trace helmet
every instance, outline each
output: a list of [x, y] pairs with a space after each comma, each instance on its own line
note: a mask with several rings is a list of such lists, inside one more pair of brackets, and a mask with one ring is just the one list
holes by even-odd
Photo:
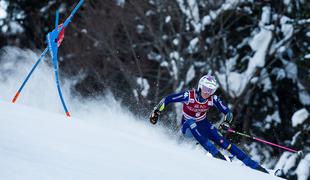
[[218, 87], [218, 84], [215, 78], [213, 78], [215, 77], [210, 75], [206, 75], [204, 76], [199, 80], [198, 87], [198, 91], [203, 91], [201, 92], [208, 93], [210, 95], [214, 94]]

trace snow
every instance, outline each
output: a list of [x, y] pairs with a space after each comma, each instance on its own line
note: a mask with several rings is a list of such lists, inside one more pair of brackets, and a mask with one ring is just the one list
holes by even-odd
[[293, 34], [293, 29], [294, 31], [293, 25], [289, 22], [293, 21], [288, 17], [286, 16], [282, 16], [280, 20], [282, 34], [285, 36], [291, 37]]
[[291, 155], [287, 158], [285, 163], [283, 167], [283, 171], [285, 174], [289, 172], [288, 171], [294, 167], [296, 163], [298, 155], [297, 154], [293, 154]]
[[307, 180], [310, 176], [310, 153], [308, 153], [305, 157], [305, 158], [301, 160], [298, 166], [297, 165], [296, 173], [298, 177], [298, 180]]
[[9, 23], [10, 27], [10, 33], [13, 34], [23, 33], [24, 31], [23, 27], [18, 23], [16, 21], [12, 21]]
[[148, 83], [147, 79], [139, 77], [138, 79], [137, 77], [137, 82], [141, 88], [142, 89], [141, 94], [143, 97], [147, 97], [150, 87], [149, 83]]
[[[295, 154], [288, 152], [284, 152], [280, 158], [280, 159], [276, 165], [274, 169], [282, 169], [285, 174], [294, 168], [295, 168], [297, 159], [298, 158], [298, 154], [294, 153]], [[305, 172], [307, 172], [307, 169], [304, 169], [304, 165], [303, 164], [299, 171], [301, 172], [295, 172], [298, 173], [305, 175]], [[305, 159], [300, 162], [300, 163], [305, 160]], [[298, 180], [300, 180], [299, 177]], [[304, 180], [303, 178], [302, 180]]]
[[175, 59], [174, 61], [173, 59], [171, 62], [172, 71], [170, 72], [171, 74], [174, 78], [174, 80], [178, 80], [178, 69], [176, 63]]
[[156, 14], [154, 11], [150, 10], [148, 10], [145, 14], [145, 16], [151, 16]]
[[5, 19], [7, 17], [7, 13], [6, 10], [8, 5], [6, 1], [0, 1], [0, 19]]
[[308, 93], [306, 88], [305, 88], [301, 82], [298, 82], [298, 84], [299, 94], [298, 92], [300, 102], [304, 105], [307, 106], [305, 105], [310, 105], [310, 97], [309, 93]]
[[293, 145], [296, 143], [298, 137], [301, 133], [301, 131], [298, 131], [292, 138], [292, 140], [290, 144]]
[[[112, 94], [108, 93], [105, 97], [94, 100], [87, 100], [74, 96], [65, 96], [72, 114], [72, 118], [67, 118], [62, 111], [54, 83], [52, 68], [43, 61], [30, 79], [22, 94], [16, 104], [8, 103], [23, 79], [38, 55], [30, 51], [7, 47], [5, 57], [1, 57], [0, 72], [0, 118], [0, 179], [19, 180], [44, 180], [103, 179], [185, 179], [191, 178], [197, 180], [204, 179], [245, 179], [258, 180], [262, 179], [271, 180], [277, 178], [235, 163], [231, 163], [206, 156], [202, 149], [187, 143], [177, 143], [176, 137], [167, 135], [161, 125], [156, 126], [150, 125], [147, 119], [139, 119], [129, 112], [126, 107], [122, 107], [119, 102], [114, 99]], [[66, 93], [74, 83], [61, 84]], [[4, 68], [3, 64], [12, 63]], [[44, 91], [44, 95], [39, 93]]]
[[199, 41], [199, 39], [200, 38], [196, 37], [190, 41], [188, 48], [189, 53], [195, 53], [198, 49], [198, 45], [197, 45]]
[[[272, 32], [268, 30], [267, 31], [264, 27], [260, 27], [260, 32], [256, 34], [250, 42], [249, 44], [250, 46], [255, 52], [254, 56], [251, 58], [247, 69], [245, 73], [247, 77], [252, 77], [253, 74], [257, 66], [258, 67], [263, 67], [265, 64], [265, 57], [268, 50], [268, 47], [272, 37]], [[270, 8], [264, 7], [263, 10], [261, 23], [266, 23], [270, 21], [265, 17], [268, 17], [270, 12]]]
[[[194, 31], [198, 33], [199, 32], [201, 31], [201, 25], [200, 21], [198, 5], [196, 0], [186, 0], [186, 3], [185, 0], [177, 0], [177, 2], [182, 12], [187, 16], [188, 20], [194, 28]], [[186, 6], [187, 5], [189, 6]]]
[[7, 15], [6, 11], [0, 7], [0, 19], [5, 19]]
[[170, 60], [171, 58], [170, 62], [171, 72], [170, 70], [170, 75], [174, 77], [175, 80], [178, 80], [179, 79], [178, 75], [179, 77], [179, 68], [178, 63], [179, 61], [183, 61], [183, 60], [182, 56], [181, 58], [179, 52], [175, 51], [173, 51], [169, 54]]
[[[230, 72], [228, 76], [227, 76], [223, 74], [219, 74], [217, 71], [216, 74], [224, 90], [229, 92], [230, 96], [233, 97], [237, 97], [241, 95], [242, 91], [245, 87], [247, 82], [244, 80], [247, 78], [243, 76], [245, 75], [235, 72]], [[226, 77], [228, 81], [226, 84]]]
[[161, 62], [160, 66], [163, 67], [169, 67], [169, 65], [167, 61], [162, 61], [164, 62]]
[[171, 20], [171, 16], [167, 16], [165, 19], [165, 23], [169, 23]]
[[302, 109], [301, 109], [294, 113], [292, 117], [292, 123], [293, 127], [297, 127], [296, 126], [303, 123], [309, 116], [309, 112], [304, 108]]
[[77, 179], [173, 179], [186, 179], [190, 177], [198, 180], [206, 177], [214, 179], [225, 179], [229, 178], [238, 179], [278, 179], [272, 176], [245, 167], [208, 157], [201, 151], [188, 145], [178, 145], [172, 140], [165, 136], [160, 128], [152, 127], [144, 122], [138, 121], [131, 115], [121, 110], [117, 110], [110, 106], [111, 110], [106, 110], [94, 119], [67, 118], [61, 115], [47, 112], [25, 106], [10, 104], [2, 101], [0, 115], [5, 118], [1, 121], [0, 148], [1, 159], [0, 166], [0, 179], [20, 179], [28, 180], [53, 179], [64, 180]]
[[175, 46], [179, 45], [179, 38], [174, 38], [176, 39], [172, 39], [174, 40], [172, 41]]
[[304, 19], [298, 20], [298, 24], [301, 25], [310, 23], [310, 18], [308, 19]]
[[[1, 90], [0, 103], [2, 99], [3, 100], [10, 101], [22, 83], [24, 79], [34, 64], [39, 57], [41, 50], [38, 54], [32, 51], [13, 47], [6, 47], [2, 48], [3, 52], [0, 63], [0, 82], [0, 92]], [[33, 74], [29, 81], [21, 93], [27, 96], [20, 95], [20, 96], [17, 102], [27, 105], [30, 105], [39, 108], [43, 107], [50, 111], [57, 109], [56, 113], [57, 112], [61, 112], [62, 110], [59, 103], [59, 98], [57, 94], [57, 89], [55, 86], [53, 70], [48, 66], [48, 59], [44, 59], [37, 67], [37, 70]], [[69, 89], [63, 87], [63, 95], [66, 99], [70, 94]], [[41, 98], [32, 98], [26, 94], [33, 94]], [[50, 93], [44, 89], [50, 90], [52, 92]], [[62, 85], [64, 85], [63, 82], [62, 80]]]
[[147, 56], [149, 60], [159, 61], [163, 58], [162, 57], [161, 55], [157, 53], [152, 51], [153, 52], [148, 53]]
[[116, 4], [121, 7], [124, 7], [125, 3], [125, 0], [116, 0]]
[[[195, 32], [198, 33], [204, 30], [205, 26], [210, 25], [211, 21], [216, 19], [223, 11], [226, 11], [230, 9], [233, 9], [238, 5], [239, 1], [233, 0], [227, 0], [223, 3], [219, 9], [215, 10], [210, 10], [209, 15], [202, 17], [204, 18], [200, 18], [200, 14], [197, 0], [177, 0], [179, 6], [182, 12], [187, 16], [187, 20], [194, 29]], [[189, 26], [189, 23], [185, 25]], [[189, 27], [186, 28], [189, 29]]]
[[276, 164], [274, 169], [283, 169], [284, 165], [286, 164], [287, 160], [290, 156], [292, 153], [288, 152], [284, 152], [281, 156], [277, 163], [278, 164]]
[[187, 72], [186, 77], [185, 84], [187, 84], [193, 80], [195, 76], [195, 70], [193, 65], [191, 65]]
[[145, 28], [145, 26], [143, 25], [137, 25], [137, 27], [136, 28], [138, 33], [140, 34], [144, 32]]
[[274, 75], [276, 75], [276, 79], [279, 80], [280, 80], [284, 78], [285, 78], [286, 74], [284, 70], [285, 69], [279, 68], [275, 67], [277, 68], [273, 68], [271, 73]]
[[205, 26], [208, 25], [210, 25], [212, 21], [210, 16], [208, 15], [206, 16], [204, 16], [202, 20], [202, 24]]
[[87, 34], [88, 33], [87, 29], [83, 28], [81, 31], [82, 33]]
[[274, 45], [273, 45], [271, 49], [271, 53], [273, 53], [277, 48], [279, 52], [284, 52], [286, 49], [286, 47], [283, 47], [283, 43], [284, 44], [293, 36], [294, 32], [294, 28], [291, 22], [292, 21], [289, 17], [285, 16], [282, 16], [280, 20], [282, 36], [283, 34], [284, 38], [278, 42]]
[[300, 102], [304, 105], [310, 105], [310, 97], [309, 93], [306, 92], [308, 91], [302, 90], [304, 91], [300, 91], [299, 94], [299, 98]]
[[52, 5], [53, 5], [57, 2], [55, 1], [49, 1], [47, 5], [42, 7], [40, 10], [40, 13], [46, 13], [46, 11], [50, 9]]
[[[3, 25], [1, 28], [2, 32], [5, 34], [16, 34], [23, 33], [24, 31], [23, 27], [17, 22], [15, 21], [10, 21], [9, 20], [8, 25]], [[1, 20], [0, 22], [3, 24], [3, 23]]]
[[271, 11], [270, 13], [271, 7], [267, 6], [264, 6], [263, 8], [263, 12], [261, 16], [261, 22], [263, 23], [267, 23], [265, 24], [270, 23], [270, 15]]
[[288, 6], [289, 4], [290, 6], [291, 1], [292, 0], [283, 0], [284, 4]]
[[268, 74], [267, 70], [264, 68], [263, 70], [262, 68], [261, 75], [262, 78], [260, 83], [262, 84], [264, 88], [263, 87], [263, 92], [265, 92], [272, 89], [272, 83], [270, 77], [265, 75], [266, 74]]
[[[254, 37], [250, 40], [249, 44], [252, 49], [255, 53], [253, 57], [250, 58], [247, 69], [243, 73], [233, 72], [229, 72], [225, 74], [220, 74], [222, 73], [216, 72], [216, 73], [221, 84], [225, 91], [229, 93], [231, 97], [236, 97], [240, 96], [246, 86], [250, 81], [255, 72], [256, 68], [265, 66], [265, 57], [268, 52], [268, 48], [272, 38], [272, 31], [269, 30], [270, 26], [266, 25], [269, 21], [268, 17], [270, 13], [270, 7], [263, 7], [263, 12], [261, 17], [260, 26], [259, 32], [254, 35]], [[270, 83], [267, 78], [267, 81], [263, 82], [267, 91], [270, 87]], [[227, 78], [227, 83], [225, 82]]]
[[138, 101], [139, 99], [138, 91], [135, 89], [133, 90], [133, 94], [136, 100]]
[[165, 35], [162, 35], [162, 40], [168, 40], [169, 36], [167, 34], [163, 34]]
[[271, 122], [273, 121], [277, 123], [281, 123], [281, 119], [279, 113], [279, 111], [275, 111], [272, 115], [267, 115], [267, 116], [265, 121], [270, 123]]

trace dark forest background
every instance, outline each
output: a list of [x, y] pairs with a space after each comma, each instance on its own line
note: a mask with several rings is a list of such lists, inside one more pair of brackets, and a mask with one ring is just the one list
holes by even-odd
[[[233, 126], [236, 130], [252, 134], [261, 138], [296, 149], [303, 150], [303, 155], [288, 154], [276, 148], [250, 142], [230, 134], [228, 137], [248, 151], [257, 153], [261, 161], [271, 167], [279, 166], [285, 169], [286, 178], [298, 179], [298, 165], [307, 162], [310, 170], [310, 137], [310, 115], [298, 125], [292, 125], [292, 116], [302, 109], [304, 113], [310, 111], [310, 1], [302, 0], [274, 1], [182, 0], [87, 0], [78, 12], [70, 25], [66, 30], [65, 38], [59, 53], [60, 77], [84, 77], [74, 86], [75, 92], [84, 97], [97, 97], [109, 90], [136, 114], [143, 116], [147, 116], [160, 99], [168, 94], [195, 87], [201, 76], [210, 73], [215, 75], [221, 85], [217, 93], [232, 108], [235, 119]], [[19, 0], [11, 1], [1, 0], [7, 3], [7, 17], [0, 20], [0, 47], [13, 46], [35, 50], [46, 48], [45, 36], [54, 26], [56, 8], [60, 8], [60, 21], [64, 21], [78, 1], [70, 0], [65, 1]], [[263, 65], [255, 65], [251, 73], [246, 72], [253, 66], [254, 56], [259, 50], [253, 48], [250, 42], [263, 31], [271, 35], [267, 42], [263, 37], [260, 43], [268, 47], [263, 51], [264, 61]], [[179, 106], [170, 106], [161, 119], [167, 127], [177, 130]], [[240, 83], [230, 78], [237, 74], [249, 75], [249, 81], [236, 91], [232, 88]], [[212, 111], [209, 118], [215, 120], [223, 118], [216, 111]], [[295, 160], [293, 164], [276, 161], [280, 159]]]

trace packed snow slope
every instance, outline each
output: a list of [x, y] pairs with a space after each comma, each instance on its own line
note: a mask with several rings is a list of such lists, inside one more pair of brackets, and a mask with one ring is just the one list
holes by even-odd
[[47, 180], [100, 179], [193, 179], [249, 179], [253, 180], [270, 179], [277, 178], [236, 164], [218, 160], [208, 156], [200, 150], [188, 145], [177, 145], [174, 139], [170, 140], [162, 132], [159, 128], [155, 128], [145, 123], [136, 120], [131, 116], [117, 112], [102, 117], [102, 122], [85, 120], [74, 118], [68, 119], [65, 115], [46, 112], [30, 107], [1, 102], [0, 109], [0, 179], [5, 180]]
[[9, 103], [24, 78], [39, 55], [30, 50], [23, 50], [8, 46], [0, 58], [0, 180], [75, 180], [130, 179], [136, 180], [141, 179], [180, 179], [205, 180], [209, 179], [224, 180], [230, 179], [237, 180], [245, 179], [249, 180], [274, 179], [278, 178], [250, 169], [235, 162], [231, 163], [209, 157], [199, 146], [185, 143], [177, 143], [177, 138], [166, 134], [164, 128], [159, 125], [155, 126], [149, 124], [147, 119], [140, 119], [134, 116], [108, 93], [102, 98], [95, 100], [85, 100], [71, 94], [70, 87], [75, 81], [62, 80], [62, 86], [72, 117], [68, 119], [64, 114], [57, 93], [53, 76], [53, 72], [45, 60], [39, 65], [15, 104]]

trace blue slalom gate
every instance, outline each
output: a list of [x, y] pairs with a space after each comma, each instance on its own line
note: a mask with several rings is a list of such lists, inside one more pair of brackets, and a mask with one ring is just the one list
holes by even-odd
[[57, 10], [56, 15], [55, 29], [54, 29], [46, 35], [47, 45], [48, 45], [38, 59], [28, 74], [20, 87], [12, 100], [13, 103], [15, 103], [24, 87], [38, 65], [44, 57], [49, 50], [52, 60], [55, 77], [55, 80], [59, 96], [64, 110], [66, 115], [70, 118], [70, 114], [69, 112], [62, 94], [62, 92], [59, 81], [58, 53], [58, 49], [64, 37], [64, 31], [65, 29], [69, 24], [77, 11], [81, 6], [84, 2], [84, 0], [80, 0], [79, 2], [64, 23], [60, 25], [58, 25], [59, 17], [59, 13]]

